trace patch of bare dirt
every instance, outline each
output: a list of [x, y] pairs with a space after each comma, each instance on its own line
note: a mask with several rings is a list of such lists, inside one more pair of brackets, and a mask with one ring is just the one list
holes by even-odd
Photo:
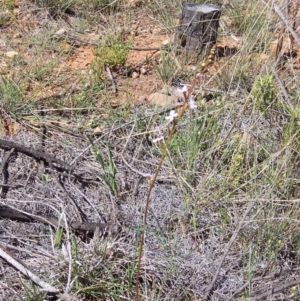
[[83, 70], [88, 71], [88, 69], [91, 65], [93, 61], [94, 57], [94, 52], [93, 47], [89, 46], [82, 46], [78, 48], [76, 48], [73, 52], [73, 53], [67, 60], [64, 64], [66, 71], [76, 70], [78, 71]]

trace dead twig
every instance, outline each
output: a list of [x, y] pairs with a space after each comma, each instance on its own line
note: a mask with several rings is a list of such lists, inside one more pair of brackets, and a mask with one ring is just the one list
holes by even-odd
[[106, 70], [109, 78], [111, 82], [113, 91], [116, 96], [118, 92], [116, 85], [116, 84], [111, 71], [109, 67], [110, 66], [106, 66]]
[[[286, 17], [284, 15], [279, 7], [274, 3], [273, 4], [273, 10], [277, 13], [277, 14], [284, 23], [285, 24], [287, 29], [290, 33], [299, 46], [300, 46], [300, 39], [297, 34], [293, 28], [290, 24]], [[261, 1], [270, 9], [272, 9], [270, 6], [268, 6], [270, 5], [263, 0]]]
[[276, 293], [278, 293], [290, 287], [299, 285], [300, 283], [300, 279], [296, 279], [298, 280], [291, 281], [279, 286], [275, 287], [259, 295], [258, 296], [255, 292], [253, 295], [254, 297], [253, 301], [262, 300], [266, 300], [267, 297]]
[[250, 203], [243, 216], [238, 226], [234, 232], [224, 251], [224, 253], [220, 261], [216, 272], [209, 286], [206, 291], [206, 294], [204, 300], [209, 300], [214, 287], [218, 277], [223, 263], [233, 243], [236, 239], [245, 221], [245, 219], [248, 214], [254, 205], [254, 202]]
[[[4, 218], [16, 220], [22, 222], [30, 222], [37, 221], [55, 228], [61, 227], [64, 228], [66, 227], [56, 218], [45, 216], [39, 216], [32, 214], [19, 210], [5, 206], [0, 206], [0, 218]], [[69, 223], [69, 227], [77, 231], [89, 231], [94, 232], [98, 227], [101, 232], [108, 232], [112, 234], [117, 234], [120, 229], [118, 225], [109, 222], [107, 223], [89, 222], [73, 221]]]
[[291, 103], [289, 95], [284, 85], [284, 84], [280, 78], [278, 74], [275, 70], [274, 68], [270, 68], [280, 88], [283, 95], [283, 97], [286, 102], [290, 108], [290, 109], [294, 110], [294, 105]]
[[0, 247], [0, 257], [1, 257], [6, 261], [13, 267], [31, 280], [45, 291], [45, 292], [53, 294], [58, 294], [59, 290], [47, 283], [42, 280], [34, 274], [27, 268], [25, 267], [19, 262], [7, 253]]
[[83, 218], [86, 218], [86, 216], [79, 206], [78, 205], [75, 199], [69, 194], [60, 178], [59, 178], [54, 175], [53, 175], [59, 188], [61, 188], [62, 192], [64, 192], [67, 197], [71, 202], [73, 205], [77, 216], [81, 223], [82, 221], [83, 223]]
[[286, 17], [284, 15], [279, 7], [274, 3], [273, 5], [274, 9], [274, 10], [284, 23], [285, 24], [287, 29], [290, 33], [299, 46], [300, 46], [300, 39], [297, 34], [293, 28], [290, 24]]

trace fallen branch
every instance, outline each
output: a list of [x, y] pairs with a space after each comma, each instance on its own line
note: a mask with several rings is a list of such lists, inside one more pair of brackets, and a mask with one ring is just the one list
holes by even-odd
[[[1, 165], [0, 167], [0, 171], [2, 171], [3, 177], [3, 185], [7, 185], [8, 183], [9, 174], [8, 169], [8, 162], [10, 158], [14, 151], [14, 148], [13, 148], [5, 155]], [[9, 188], [8, 186], [2, 186], [1, 195], [0, 193], [0, 198], [4, 199], [5, 198]]]
[[57, 158], [52, 155], [45, 152], [41, 150], [37, 150], [12, 141], [11, 141], [0, 139], [0, 148], [7, 150], [15, 149], [15, 151], [20, 152], [24, 154], [34, 158], [38, 160], [42, 160], [49, 165], [58, 169], [59, 170], [68, 171], [72, 171], [74, 167]]
[[31, 280], [45, 291], [45, 292], [53, 294], [58, 294], [59, 290], [49, 284], [45, 282], [39, 278], [28, 269], [25, 267], [19, 262], [7, 253], [1, 248], [0, 249], [0, 256], [18, 271], [20, 272]]
[[[55, 228], [60, 227], [65, 228], [65, 225], [61, 223], [57, 219], [50, 217], [38, 216], [30, 214], [26, 212], [4, 206], [0, 207], [0, 218], [6, 218], [16, 220], [22, 222], [30, 222], [37, 221], [51, 226]], [[109, 223], [85, 222], [73, 221], [68, 224], [73, 230], [80, 231], [89, 231], [94, 232], [98, 227], [101, 232], [109, 233], [113, 235], [118, 233], [120, 229], [117, 224]]]
[[253, 295], [254, 301], [260, 300], [264, 299], [265, 301], [267, 297], [276, 293], [278, 293], [290, 287], [299, 285], [300, 283], [300, 279], [296, 279], [298, 280], [291, 281], [277, 287], [273, 287], [273, 288], [255, 297], [255, 292]]

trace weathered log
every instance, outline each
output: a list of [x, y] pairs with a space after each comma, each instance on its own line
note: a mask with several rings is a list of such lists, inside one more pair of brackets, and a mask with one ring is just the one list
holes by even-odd
[[212, 4], [186, 4], [183, 8], [179, 26], [177, 32], [175, 36], [175, 42], [185, 49], [187, 54], [190, 54], [198, 56], [203, 52], [206, 56], [217, 41], [217, 32], [219, 25], [219, 21], [221, 14], [221, 9], [219, 6]]

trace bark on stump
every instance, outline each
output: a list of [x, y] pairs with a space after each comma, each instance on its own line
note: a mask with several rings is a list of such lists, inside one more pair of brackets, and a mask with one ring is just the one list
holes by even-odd
[[182, 47], [185, 49], [188, 55], [194, 55], [198, 58], [202, 52], [206, 56], [217, 40], [217, 32], [219, 25], [219, 21], [221, 14], [221, 9], [219, 6], [212, 4], [186, 4], [183, 8], [179, 26], [175, 37], [175, 41]]

